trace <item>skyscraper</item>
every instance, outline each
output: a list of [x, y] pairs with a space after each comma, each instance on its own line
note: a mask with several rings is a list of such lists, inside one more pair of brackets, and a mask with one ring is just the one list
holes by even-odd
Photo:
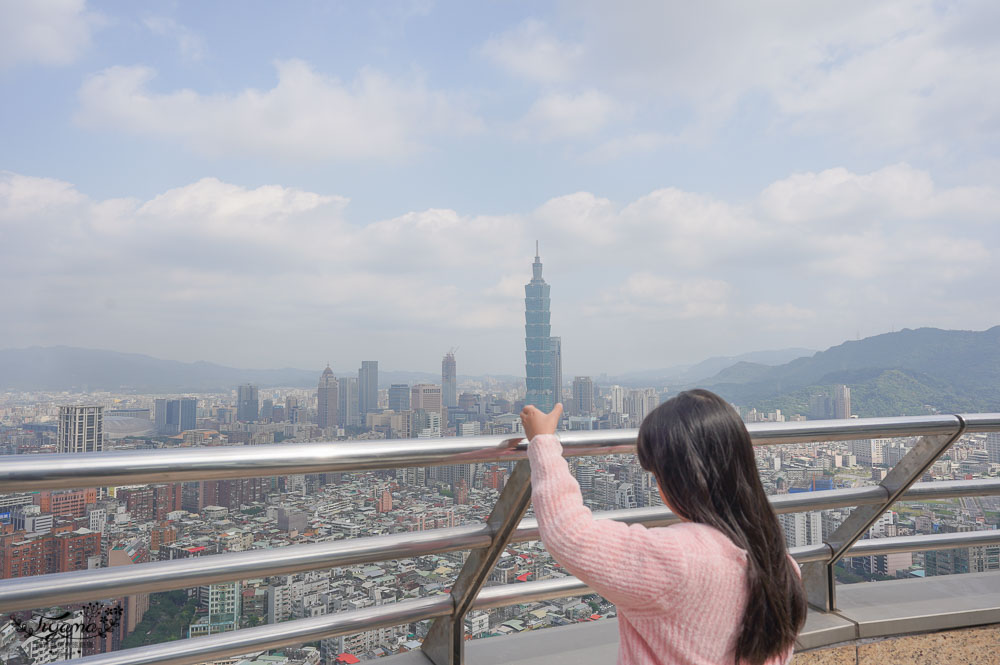
[[328, 365], [322, 373], [319, 382], [317, 393], [318, 399], [317, 424], [322, 428], [336, 428], [338, 424], [339, 398], [339, 384], [331, 369]]
[[444, 357], [442, 361], [442, 397], [444, 408], [458, 406], [457, 395], [457, 367], [455, 357], [453, 351], [449, 351]]
[[536, 242], [536, 256], [532, 266], [533, 276], [531, 281], [525, 285], [525, 331], [526, 385], [527, 391], [525, 403], [534, 405], [547, 412], [553, 408], [558, 394], [556, 373], [562, 369], [555, 366], [557, 357], [561, 366], [561, 345], [558, 338], [550, 337], [550, 287], [542, 278], [542, 266]]
[[391, 384], [388, 396], [388, 405], [390, 410], [398, 413], [410, 410], [410, 386], [407, 384]]
[[376, 412], [378, 409], [378, 361], [362, 361], [361, 367], [358, 374], [359, 408], [359, 413], [361, 422], [366, 422], [366, 415], [370, 412]]
[[550, 355], [553, 374], [553, 386], [554, 390], [553, 397], [553, 405], [563, 401], [562, 391], [563, 387], [562, 362], [561, 345], [561, 337], [550, 337], [549, 343], [550, 351]]
[[197, 400], [193, 398], [167, 399], [160, 398], [155, 400], [155, 426], [158, 434], [172, 436], [187, 430], [195, 429], [197, 414]]
[[339, 407], [338, 416], [339, 424], [344, 427], [358, 427], [360, 424], [359, 405], [359, 392], [358, 388], [359, 384], [357, 377], [343, 377], [338, 379], [339, 389]]
[[251, 384], [246, 384], [238, 387], [237, 406], [237, 420], [243, 422], [253, 422], [257, 420], [259, 415], [259, 408], [258, 387]]
[[441, 388], [433, 384], [417, 384], [412, 387], [411, 391], [410, 408], [415, 411], [421, 410], [440, 414], [442, 410], [442, 403]]
[[592, 415], [594, 410], [594, 391], [592, 377], [584, 376], [579, 376], [574, 378], [573, 383], [573, 395], [571, 408], [570, 410], [573, 415]]
[[104, 445], [103, 418], [103, 406], [61, 406], [59, 413], [57, 447], [59, 453], [71, 453], [102, 452]]
[[851, 392], [849, 387], [845, 385], [836, 385], [834, 389], [833, 406], [833, 417], [836, 419], [845, 419], [851, 417]]

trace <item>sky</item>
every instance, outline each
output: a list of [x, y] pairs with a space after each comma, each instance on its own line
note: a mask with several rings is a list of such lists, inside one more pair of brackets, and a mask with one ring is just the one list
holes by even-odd
[[0, 348], [69, 345], [258, 368], [331, 366], [339, 375], [354, 372], [362, 359], [379, 359], [381, 368], [435, 372], [445, 351], [456, 346], [459, 374], [524, 374], [523, 297], [537, 239], [552, 292], [552, 334], [562, 337], [564, 374], [608, 374], [694, 363], [710, 356], [789, 347], [823, 348], [860, 337], [920, 326], [981, 330], [1000, 323], [1000, 4], [989, 0], [904, 2], [766, 0], [758, 3], [632, 1], [517, 2], [113, 2], [0, 0]]

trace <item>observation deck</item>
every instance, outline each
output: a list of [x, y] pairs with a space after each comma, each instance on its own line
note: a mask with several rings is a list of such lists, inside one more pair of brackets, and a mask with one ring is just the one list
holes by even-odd
[[[130, 566], [127, 575], [114, 567], [0, 581], [0, 614], [238, 580], [463, 550], [470, 553], [448, 592], [361, 609], [85, 657], [70, 662], [79, 665], [176, 665], [200, 663], [383, 627], [434, 620], [421, 649], [382, 660], [393, 665], [415, 664], [613, 662], [618, 649], [615, 619], [471, 641], [464, 639], [464, 619], [470, 611], [590, 593], [585, 584], [572, 577], [486, 587], [485, 583], [508, 543], [539, 540], [537, 522], [523, 516], [530, 502], [530, 471], [522, 438], [486, 437], [346, 442], [0, 457], [0, 493], [53, 489], [338, 472], [508, 461], [517, 463], [489, 516], [484, 523], [433, 530], [308, 544]], [[997, 658], [997, 650], [975, 651], [980, 643], [996, 645], [1000, 638], [1000, 574], [981, 573], [843, 586], [835, 583], [833, 565], [844, 557], [1000, 545], [1000, 530], [867, 539], [861, 537], [895, 502], [1000, 495], [1000, 479], [917, 482], [962, 434], [1000, 431], [1000, 413], [911, 417], [749, 424], [754, 446], [899, 437], [920, 438], [876, 486], [771, 496], [776, 513], [788, 513], [854, 507], [848, 518], [821, 543], [790, 550], [800, 564], [811, 610], [797, 644], [795, 663], [946, 662], [952, 650], [962, 654], [950, 662], [977, 662], [965, 653]], [[635, 451], [636, 430], [560, 433], [566, 457], [631, 453]], [[663, 527], [679, 520], [664, 506], [597, 513], [598, 518]], [[923, 661], [908, 653], [923, 652]]]

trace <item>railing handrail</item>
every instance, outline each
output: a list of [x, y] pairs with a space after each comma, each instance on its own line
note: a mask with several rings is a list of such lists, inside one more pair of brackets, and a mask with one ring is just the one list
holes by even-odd
[[[85, 454], [0, 457], [0, 493], [15, 491], [381, 469], [520, 460], [526, 458], [526, 444], [521, 437], [474, 437], [453, 439], [323, 443], [268, 446], [239, 446]], [[843, 555], [862, 555], [968, 546], [1000, 545], [1000, 531], [974, 532], [855, 541], [879, 511], [885, 510], [895, 501], [1000, 494], [1000, 480], [985, 479], [913, 484], [961, 433], [1000, 431], [1000, 414], [965, 414], [892, 418], [752, 424], [748, 427], [755, 445], [765, 445], [911, 436], [923, 437], [884, 482], [875, 486], [772, 497], [774, 508], [779, 513], [852, 506], [861, 507], [837, 531], [853, 530], [844, 538], [790, 550], [797, 560], [810, 566], [823, 565], [832, 590], [832, 564]], [[536, 521], [527, 518], [514, 528], [508, 514], [505, 532], [483, 525], [228, 554], [169, 562], [142, 564], [129, 569], [129, 582], [122, 583], [114, 568], [0, 581], [0, 613], [56, 604], [48, 601], [77, 602], [144, 592], [458, 550], [493, 551], [507, 543], [539, 539]], [[178, 665], [390, 625], [431, 618], [460, 625], [464, 613], [451, 595], [430, 597], [323, 617], [301, 620], [86, 658], [74, 662], [105, 665], [130, 663]], [[486, 607], [568, 595], [587, 589], [578, 579], [564, 578], [482, 591], [476, 586], [470, 590], [471, 608]], [[567, 457], [634, 452], [636, 430], [559, 433]], [[678, 520], [664, 507], [607, 512], [602, 518], [660, 526]], [[461, 662], [448, 655], [447, 662]]]
[[[526, 444], [522, 437], [484, 436], [449, 438], [327, 442], [249, 446], [200, 447], [94, 453], [0, 456], [0, 493], [37, 490], [113, 486], [133, 484], [341, 472], [492, 462], [514, 461], [526, 458]], [[967, 433], [1000, 431], [1000, 413], [764, 423], [753, 423], [747, 426], [755, 446], [859, 439], [956, 434], [964, 421]], [[566, 457], [589, 456], [634, 452], [637, 429], [620, 430], [559, 432]]]
[[[140, 564], [129, 567], [126, 577], [120, 568], [106, 568], [0, 580], [0, 616], [14, 611], [135, 594], [177, 589], [228, 581], [278, 575], [479, 548], [489, 544], [491, 535], [485, 523], [455, 527], [221, 554]], [[769, 496], [776, 513], [781, 514], [878, 504], [886, 494], [879, 486], [863, 487]], [[917, 483], [903, 496], [906, 501], [974, 496], [1000, 495], [1000, 479], [975, 479], [959, 481]], [[658, 507], [596, 512], [596, 518], [664, 527], [679, 520], [668, 508]], [[539, 540], [537, 521], [529, 516], [521, 521], [509, 542], [515, 543]], [[829, 548], [821, 545], [791, 550], [803, 562], [829, 560]]]
[[[451, 610], [451, 598], [447, 595], [437, 595], [325, 616], [244, 629], [219, 635], [189, 639], [97, 655], [72, 661], [72, 665], [188, 665], [223, 656], [281, 647], [317, 639], [339, 636], [363, 630], [447, 616]], [[487, 587], [481, 591], [472, 605], [473, 609], [481, 610], [508, 605], [541, 601], [590, 593], [589, 587], [578, 578], [568, 576], [543, 581], [509, 584]], [[940, 534], [932, 536], [887, 538], [868, 540], [855, 544], [854, 548], [871, 543], [865, 554], [873, 554], [967, 546], [1000, 545], [1000, 530], [993, 531]], [[790, 549], [790, 553], [799, 561], [820, 561], [817, 557], [826, 546], [818, 545]]]

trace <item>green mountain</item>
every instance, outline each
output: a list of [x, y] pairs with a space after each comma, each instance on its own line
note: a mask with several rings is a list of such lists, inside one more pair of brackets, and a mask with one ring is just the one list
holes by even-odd
[[926, 328], [889, 333], [842, 344], [811, 356], [773, 367], [750, 363], [738, 363], [720, 372], [701, 384], [738, 404], [770, 409], [778, 408], [787, 413], [807, 413], [810, 395], [826, 392], [835, 384], [846, 384], [852, 388], [852, 411], [861, 417], [922, 414], [936, 412], [1000, 412], [1000, 325], [984, 331], [955, 331]]

